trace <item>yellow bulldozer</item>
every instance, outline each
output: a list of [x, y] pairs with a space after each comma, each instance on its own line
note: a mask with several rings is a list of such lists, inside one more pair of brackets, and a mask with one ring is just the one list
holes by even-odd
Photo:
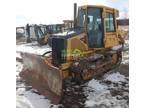
[[103, 74], [119, 66], [121, 62], [122, 58], [122, 50], [124, 42], [118, 32], [118, 28], [117, 26], [116, 19], [119, 15], [119, 11], [113, 8], [108, 7], [99, 5], [86, 5], [80, 6], [77, 10], [76, 6], [78, 5], [74, 4], [74, 28], [70, 31], [65, 34], [61, 33], [56, 34], [52, 34], [52, 38], [51, 42], [52, 46], [52, 50], [47, 52], [42, 55], [38, 55], [26, 53], [22, 53], [24, 67], [20, 75], [26, 82], [28, 84], [39, 91], [43, 95], [45, 96], [54, 103], [57, 104], [61, 101], [63, 94], [64, 81], [70, 77], [77, 82], [85, 82], [95, 77]]

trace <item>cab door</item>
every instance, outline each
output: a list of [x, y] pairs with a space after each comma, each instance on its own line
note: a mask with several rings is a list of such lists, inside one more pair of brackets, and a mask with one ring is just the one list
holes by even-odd
[[102, 18], [102, 9], [94, 7], [91, 7], [86, 10], [88, 10], [87, 13], [87, 19], [88, 17], [87, 22], [87, 26], [88, 38], [88, 42], [89, 48], [102, 48], [103, 46], [103, 25], [102, 21], [103, 23]]
[[119, 45], [119, 41], [117, 37], [118, 33], [116, 19], [116, 11], [115, 10], [111, 10], [105, 9], [104, 12], [105, 15], [103, 16], [105, 16], [104, 21], [104, 47], [107, 48], [111, 48], [111, 47]]

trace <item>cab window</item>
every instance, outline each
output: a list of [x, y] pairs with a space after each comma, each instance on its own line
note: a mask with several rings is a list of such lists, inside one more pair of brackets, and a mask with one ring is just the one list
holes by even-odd
[[106, 24], [106, 32], [114, 32], [115, 31], [114, 24], [114, 17], [112, 13], [108, 12], [107, 11], [105, 20]]

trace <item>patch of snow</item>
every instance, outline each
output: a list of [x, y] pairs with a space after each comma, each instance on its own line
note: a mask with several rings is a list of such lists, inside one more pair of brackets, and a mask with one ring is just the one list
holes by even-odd
[[34, 108], [25, 97], [20, 96], [16, 96], [16, 108]]
[[129, 44], [129, 40], [125, 40], [125, 44]]
[[129, 64], [129, 51], [124, 51], [122, 54], [122, 64]]
[[[87, 87], [84, 88], [84, 93], [87, 97], [87, 100], [85, 102], [85, 106], [91, 108], [128, 108], [127, 100], [126, 100], [122, 97], [127, 96], [128, 96], [128, 92], [122, 91], [121, 92], [124, 95], [115, 95], [113, 96], [111, 92], [116, 89], [116, 92], [120, 92], [118, 91], [117, 90], [127, 89], [128, 91], [128, 86], [124, 87], [119, 82], [124, 82], [128, 84], [128, 81], [126, 81], [126, 77], [117, 72], [118, 73], [109, 73], [105, 75], [104, 75], [103, 79], [97, 80], [93, 79], [91, 80], [87, 83]], [[108, 84], [102, 81], [110, 81], [113, 83]], [[114, 86], [114, 83], [117, 83], [118, 86]]]
[[23, 65], [21, 62], [16, 62], [16, 76], [19, 76], [19, 73], [22, 71]]
[[100, 84], [100, 82], [94, 79], [93, 78], [90, 82], [89, 80], [88, 86], [96, 90], [97, 91], [101, 91], [106, 89], [108, 88], [104, 85]]
[[52, 108], [57, 108], [61, 105], [55, 105], [51, 104], [51, 103], [47, 98], [46, 100], [44, 96], [43, 96], [32, 92], [33, 89], [27, 91], [23, 88], [19, 88], [17, 91], [17, 97], [16, 95], [17, 100], [16, 98], [16, 104], [17, 108], [51, 108], [51, 106], [54, 106]]
[[95, 105], [96, 103], [96, 102], [92, 100], [87, 100], [89, 101], [85, 101], [87, 102], [85, 103], [87, 107], [90, 107]]
[[34, 54], [41, 55], [46, 52], [49, 51], [51, 51], [51, 48], [48, 46], [50, 45], [38, 46], [37, 43], [28, 43], [30, 44], [26, 44], [18, 45], [16, 47], [16, 51], [18, 52], [22, 52], [33, 53]]
[[22, 86], [20, 87], [24, 87], [22, 88], [18, 88], [16, 92], [17, 95], [20, 95], [24, 93], [25, 91], [25, 87], [24, 89], [25, 85], [23, 84], [19, 84], [20, 86], [18, 87]]
[[107, 74], [103, 77], [106, 78], [104, 80], [113, 82], [114, 83], [125, 82], [126, 81], [125, 77], [126, 78], [123, 74], [122, 76], [119, 72], [115, 72], [117, 73]]
[[25, 92], [24, 96], [28, 101], [29, 99], [29, 103], [31, 103], [33, 107], [34, 108], [41, 108], [39, 107], [43, 108], [47, 108], [51, 106], [50, 103], [51, 102], [47, 99], [44, 99], [44, 96], [35, 94], [35, 93], [30, 92], [32, 91], [28, 91], [26, 92]]
[[113, 47], [112, 46], [112, 50], [118, 50], [123, 47], [121, 46], [123, 45], [118, 45]]
[[16, 53], [16, 58], [18, 58], [22, 59], [21, 55], [19, 54], [21, 53]]
[[54, 34], [55, 35], [65, 36], [71, 34], [76, 33], [73, 31], [65, 31], [65, 32]]
[[125, 107], [121, 107], [124, 103], [121, 102], [121, 100], [117, 100], [117, 98], [111, 95], [110, 91], [108, 89], [106, 90], [102, 90], [99, 92], [93, 91], [95, 92], [87, 92], [88, 97], [87, 98], [87, 102], [86, 100], [85, 105], [86, 107], [95, 108], [100, 107], [101, 108], [102, 106], [106, 106], [103, 108], [117, 108], [119, 105], [120, 108], [124, 108]]

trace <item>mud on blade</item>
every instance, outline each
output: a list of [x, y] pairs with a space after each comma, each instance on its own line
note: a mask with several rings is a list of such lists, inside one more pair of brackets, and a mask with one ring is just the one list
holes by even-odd
[[48, 65], [44, 60], [44, 57], [43, 57], [36, 55], [27, 53], [23, 53], [22, 55], [23, 59], [23, 69], [21, 73], [20, 74], [21, 77], [25, 80], [27, 84], [32, 86], [34, 88], [38, 90], [41, 94], [45, 96], [50, 100], [52, 101], [52, 103], [58, 104], [60, 101], [62, 97], [63, 91], [63, 86], [62, 77], [60, 73], [59, 69], [53, 66]]

